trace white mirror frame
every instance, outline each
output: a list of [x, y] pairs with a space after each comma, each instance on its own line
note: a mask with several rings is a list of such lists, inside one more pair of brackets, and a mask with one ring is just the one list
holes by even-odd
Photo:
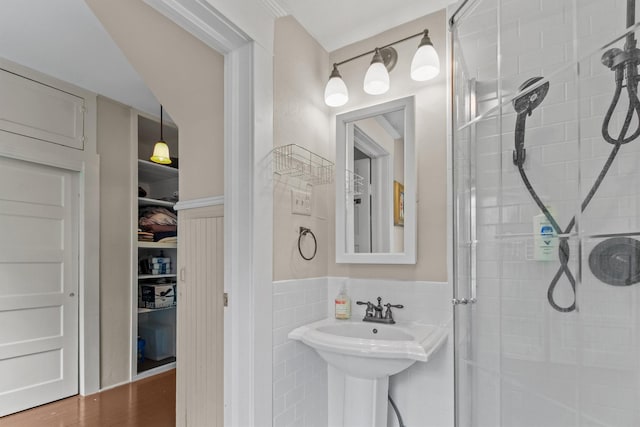
[[[415, 123], [415, 98], [411, 96], [341, 114], [336, 115], [336, 180], [336, 263], [373, 264], [416, 264], [416, 220], [417, 210], [416, 197], [417, 191], [416, 168]], [[404, 110], [404, 124], [405, 128], [404, 147], [404, 252], [392, 253], [361, 253], [347, 252], [346, 218], [347, 207], [346, 203], [347, 171], [346, 147], [347, 143], [347, 127], [351, 123], [396, 110]]]

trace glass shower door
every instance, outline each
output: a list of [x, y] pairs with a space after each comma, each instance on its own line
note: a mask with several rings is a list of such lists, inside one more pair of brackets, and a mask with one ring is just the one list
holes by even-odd
[[633, 0], [480, 0], [468, 2], [451, 30], [453, 77], [452, 161], [454, 233], [454, 299], [456, 383], [456, 425], [460, 427], [628, 427], [640, 425], [640, 252], [640, 102], [637, 91], [640, 53], [625, 45], [639, 39]]
[[497, 258], [490, 257], [490, 248], [494, 243], [490, 228], [478, 228], [478, 221], [497, 222], [498, 215], [500, 168], [501, 158], [499, 154], [500, 112], [498, 98], [498, 67], [496, 61], [487, 61], [486, 58], [497, 58], [497, 33], [498, 17], [496, 0], [474, 2], [451, 32], [453, 51], [453, 138], [452, 157], [453, 161], [454, 269], [454, 300], [456, 401], [456, 426], [500, 426], [500, 319], [497, 307], [499, 284], [494, 273], [499, 268]]

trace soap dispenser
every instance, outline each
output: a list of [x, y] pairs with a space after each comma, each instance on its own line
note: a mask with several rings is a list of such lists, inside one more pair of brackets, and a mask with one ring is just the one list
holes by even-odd
[[347, 294], [346, 287], [346, 281], [343, 281], [339, 292], [335, 299], [335, 319], [349, 319], [351, 315], [351, 308], [350, 299]]

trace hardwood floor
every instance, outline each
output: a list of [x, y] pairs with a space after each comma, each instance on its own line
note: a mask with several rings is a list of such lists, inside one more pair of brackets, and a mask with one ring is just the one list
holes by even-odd
[[75, 396], [15, 414], [0, 418], [0, 427], [163, 427], [175, 427], [175, 398], [176, 382], [175, 369], [167, 372], [99, 393], [85, 397]]

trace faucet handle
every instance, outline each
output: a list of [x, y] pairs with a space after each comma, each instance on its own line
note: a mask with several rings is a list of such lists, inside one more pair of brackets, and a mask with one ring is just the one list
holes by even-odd
[[392, 304], [388, 303], [384, 305], [386, 306], [387, 308], [384, 315], [384, 319], [388, 319], [389, 323], [394, 324], [395, 322], [391, 309], [392, 308], [403, 308], [405, 307], [401, 304], [394, 305]]
[[366, 305], [365, 318], [368, 317], [372, 317], [373, 315], [373, 309], [375, 308], [373, 304], [371, 302], [367, 301], [356, 301], [356, 304], [359, 305]]

